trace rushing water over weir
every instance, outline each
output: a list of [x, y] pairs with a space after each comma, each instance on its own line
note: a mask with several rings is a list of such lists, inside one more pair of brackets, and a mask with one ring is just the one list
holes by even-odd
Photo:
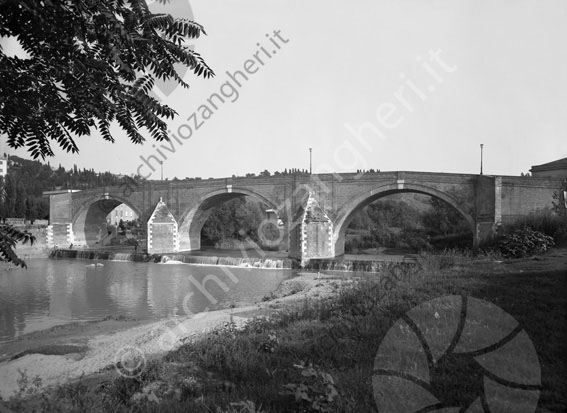
[[385, 269], [400, 268], [400, 269], [413, 267], [417, 264], [411, 260], [403, 261], [366, 260], [353, 260], [345, 259], [341, 260], [319, 259], [311, 259], [304, 269], [315, 271], [329, 271], [352, 272], [361, 272], [378, 273]]
[[195, 256], [183, 254], [151, 255], [143, 253], [130, 253], [94, 250], [79, 250], [57, 249], [50, 254], [50, 258], [69, 258], [91, 260], [125, 261], [130, 262], [146, 262], [179, 263], [203, 265], [235, 266], [240, 267], [277, 269], [292, 268], [292, 260], [287, 258], [261, 258], [241, 257], [219, 256]]

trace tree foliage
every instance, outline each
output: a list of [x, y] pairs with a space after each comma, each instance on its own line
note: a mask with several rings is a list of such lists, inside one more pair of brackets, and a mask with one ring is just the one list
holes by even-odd
[[432, 208], [430, 211], [423, 216], [423, 224], [428, 229], [431, 236], [446, 235], [456, 233], [462, 233], [470, 230], [467, 223], [456, 209], [441, 199], [431, 197], [429, 201]]
[[202, 229], [202, 241], [203, 245], [212, 246], [217, 246], [228, 240], [244, 240], [249, 239], [255, 242], [259, 240], [257, 230], [264, 217], [261, 206], [253, 200], [244, 197], [240, 197], [225, 202], [219, 206], [213, 208], [207, 220]]
[[35, 237], [26, 231], [21, 231], [8, 224], [0, 224], [0, 261], [5, 261], [25, 268], [26, 266], [25, 262], [17, 256], [14, 250], [18, 242], [26, 243], [29, 242], [33, 244]]
[[407, 248], [415, 250], [442, 249], [448, 246], [453, 247], [465, 248], [472, 245], [472, 234], [467, 222], [455, 208], [440, 199], [430, 197], [425, 204], [417, 199], [409, 203], [395, 197], [391, 199], [380, 199], [360, 210], [353, 218], [350, 224], [345, 243], [345, 251], [350, 252], [372, 248], [382, 247], [393, 248]]
[[16, 37], [27, 56], [9, 56], [0, 48], [0, 134], [6, 134], [8, 145], [14, 148], [25, 147], [34, 158], [52, 156], [52, 141], [68, 152], [79, 152], [75, 138], [89, 134], [96, 128], [104, 140], [115, 142], [109, 128], [114, 121], [123, 129], [132, 142], [141, 144], [145, 139], [139, 131], [144, 127], [156, 141], [168, 140], [165, 119], [174, 117], [175, 111], [150, 95], [155, 79], [175, 81], [184, 87], [189, 87], [176, 71], [174, 64], [185, 64], [198, 76], [208, 78], [215, 75], [199, 54], [184, 44], [186, 40], [198, 37], [205, 32], [202, 26], [192, 21], [150, 12], [146, 0], [0, 0], [0, 37]]

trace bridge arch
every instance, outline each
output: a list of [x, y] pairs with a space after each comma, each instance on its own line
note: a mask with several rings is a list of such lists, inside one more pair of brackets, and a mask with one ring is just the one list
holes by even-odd
[[472, 234], [475, 234], [475, 221], [472, 214], [472, 208], [463, 204], [450, 194], [431, 187], [419, 184], [409, 183], [400, 184], [394, 183], [380, 186], [369, 191], [366, 191], [354, 198], [342, 207], [335, 221], [334, 232], [335, 256], [344, 255], [345, 236], [346, 230], [357, 212], [371, 203], [381, 198], [398, 193], [419, 193], [443, 200], [457, 210], [466, 221], [470, 229]]
[[101, 238], [105, 235], [101, 233], [106, 226], [106, 217], [113, 209], [122, 204], [126, 205], [130, 208], [140, 217], [142, 217], [142, 213], [137, 206], [124, 197], [112, 194], [99, 194], [83, 201], [81, 205], [74, 214], [72, 220], [72, 227], [75, 244], [89, 246], [93, 246], [101, 242]]
[[249, 196], [260, 201], [272, 209], [276, 210], [277, 206], [274, 202], [267, 198], [263, 195], [251, 190], [240, 187], [232, 187], [230, 192], [225, 188], [212, 191], [205, 194], [201, 197], [198, 204], [186, 210], [181, 216], [179, 220], [180, 251], [199, 250], [201, 247], [201, 231], [205, 223], [209, 217], [213, 208], [220, 205], [225, 202], [238, 197], [245, 196]]

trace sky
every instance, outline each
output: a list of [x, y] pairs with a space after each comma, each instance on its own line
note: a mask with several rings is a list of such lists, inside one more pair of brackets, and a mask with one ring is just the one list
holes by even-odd
[[[156, 95], [180, 114], [170, 123], [171, 143], [155, 143], [149, 136], [144, 145], [135, 145], [117, 128], [112, 129], [118, 142], [110, 145], [95, 134], [77, 139], [80, 155], [57, 151], [50, 165], [74, 166], [130, 175], [137, 173], [149, 179], [160, 179], [160, 160], [164, 178], [223, 177], [296, 168], [309, 169], [309, 148], [312, 148], [313, 173], [367, 170], [479, 173], [481, 150], [485, 175], [518, 175], [534, 166], [567, 156], [567, 3], [563, 0], [360, 0], [353, 2], [330, 0], [190, 0], [172, 0], [165, 10], [176, 16], [193, 18], [205, 27], [207, 35], [192, 43], [217, 75], [205, 80], [187, 72], [184, 78], [192, 86], [188, 89], [166, 85], [154, 88]], [[27, 157], [26, 151], [9, 149], [4, 145], [3, 152]]]

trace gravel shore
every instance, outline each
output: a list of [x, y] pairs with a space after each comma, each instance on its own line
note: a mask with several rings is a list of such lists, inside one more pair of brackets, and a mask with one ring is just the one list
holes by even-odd
[[[157, 358], [178, 347], [186, 340], [202, 335], [223, 324], [232, 321], [239, 327], [256, 316], [267, 316], [286, 307], [309, 298], [320, 298], [334, 294], [344, 281], [328, 275], [313, 273], [303, 273], [298, 276], [284, 281], [272, 295], [263, 302], [247, 306], [174, 317], [153, 322], [141, 322], [130, 320], [104, 320], [100, 322], [78, 323], [62, 326], [20, 337], [16, 341], [2, 345], [0, 349], [0, 397], [7, 399], [18, 390], [19, 371], [24, 372], [30, 378], [40, 377], [42, 386], [52, 386], [103, 371], [113, 371], [120, 360], [127, 367], [127, 359], [137, 367], [151, 359]], [[128, 374], [128, 370], [120, 372]]]

